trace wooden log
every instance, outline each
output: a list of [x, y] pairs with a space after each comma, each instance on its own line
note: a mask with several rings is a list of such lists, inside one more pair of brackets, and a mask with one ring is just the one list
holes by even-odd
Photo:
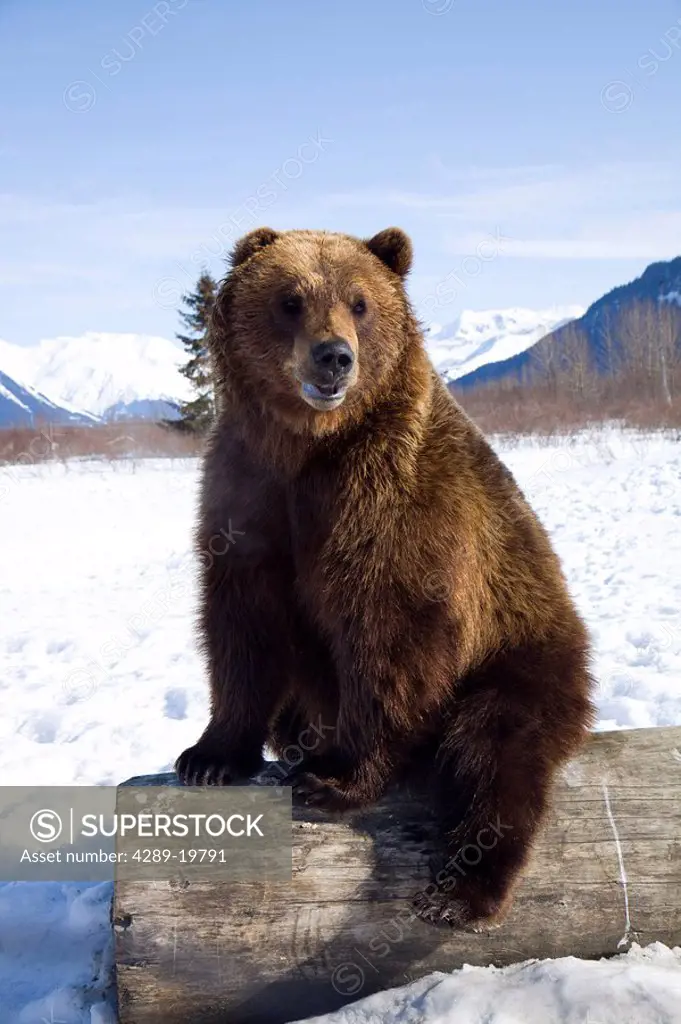
[[[567, 766], [555, 789], [553, 806], [517, 892], [513, 910], [501, 927], [481, 933], [437, 929], [413, 917], [409, 898], [430, 883], [431, 824], [418, 797], [393, 792], [368, 811], [330, 816], [299, 806], [293, 812], [293, 880], [289, 883], [117, 882], [114, 915], [121, 1024], [282, 1024], [329, 1011], [380, 989], [400, 985], [434, 971], [450, 971], [465, 964], [503, 965], [528, 959], [572, 955], [591, 959], [625, 951], [631, 942], [681, 944], [681, 727], [594, 734], [577, 760]], [[155, 785], [175, 779], [166, 775], [150, 779]]]

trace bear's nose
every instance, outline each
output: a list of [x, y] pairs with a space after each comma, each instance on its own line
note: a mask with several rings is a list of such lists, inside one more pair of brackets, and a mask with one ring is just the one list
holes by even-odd
[[331, 376], [335, 378], [348, 373], [354, 364], [354, 353], [347, 342], [340, 339], [331, 341], [321, 342], [312, 347], [311, 354], [315, 367], [323, 371], [328, 371]]

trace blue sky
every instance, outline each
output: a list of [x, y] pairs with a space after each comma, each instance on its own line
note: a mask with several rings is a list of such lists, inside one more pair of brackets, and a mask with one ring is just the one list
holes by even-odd
[[178, 294], [190, 286], [203, 265], [221, 276], [224, 255], [238, 235], [262, 223], [278, 228], [315, 227], [367, 235], [393, 223], [403, 226], [414, 238], [416, 258], [409, 291], [427, 320], [450, 322], [462, 309], [588, 303], [610, 287], [636, 276], [649, 262], [681, 254], [681, 4], [676, 0], [348, 0], [341, 3], [304, 0], [116, 0], [0, 0], [0, 337], [21, 343], [88, 330], [145, 332], [173, 336]]

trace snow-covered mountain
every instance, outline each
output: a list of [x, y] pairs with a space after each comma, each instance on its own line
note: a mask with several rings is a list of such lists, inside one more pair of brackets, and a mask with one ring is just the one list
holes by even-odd
[[452, 381], [484, 365], [508, 359], [528, 349], [543, 337], [567, 322], [583, 315], [584, 309], [579, 306], [565, 306], [541, 310], [513, 308], [503, 310], [475, 311], [466, 310], [454, 321], [445, 326], [431, 324], [427, 336], [427, 346], [431, 359], [445, 380]]
[[[575, 327], [586, 339], [593, 365], [599, 373], [612, 373], [612, 353], [611, 348], [613, 333], [617, 334], [618, 318], [634, 305], [661, 303], [681, 305], [681, 256], [649, 265], [639, 277], [628, 283], [617, 287], [599, 298], [576, 320]], [[503, 380], [526, 381], [528, 373], [537, 370], [537, 358], [543, 349], [545, 354], [552, 350], [559, 357], [562, 345], [571, 332], [564, 329], [564, 325], [556, 325], [536, 350], [532, 345], [514, 353], [500, 361], [485, 360], [484, 364], [468, 368], [457, 376], [456, 391]]]
[[81, 424], [91, 424], [98, 421], [97, 418], [68, 405], [52, 402], [46, 396], [31, 388], [20, 384], [0, 369], [0, 427], [34, 427], [44, 424], [72, 425]]
[[89, 332], [79, 337], [62, 336], [41, 341], [35, 346], [23, 347], [0, 341], [0, 368], [14, 379], [41, 392], [58, 405], [67, 404], [104, 419], [147, 418], [170, 418], [176, 414], [176, 404], [191, 397], [190, 384], [177, 370], [186, 359], [183, 351], [171, 341], [159, 336]]

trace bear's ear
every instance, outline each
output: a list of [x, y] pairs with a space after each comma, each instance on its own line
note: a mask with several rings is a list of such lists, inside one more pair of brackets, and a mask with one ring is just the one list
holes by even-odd
[[403, 279], [411, 268], [413, 252], [410, 239], [401, 228], [391, 227], [383, 230], [365, 242], [367, 248], [391, 270]]
[[279, 237], [279, 233], [268, 227], [262, 227], [252, 231], [240, 239], [236, 244], [230, 256], [230, 262], [232, 267], [236, 267], [243, 263], [258, 251], [272, 244]]

